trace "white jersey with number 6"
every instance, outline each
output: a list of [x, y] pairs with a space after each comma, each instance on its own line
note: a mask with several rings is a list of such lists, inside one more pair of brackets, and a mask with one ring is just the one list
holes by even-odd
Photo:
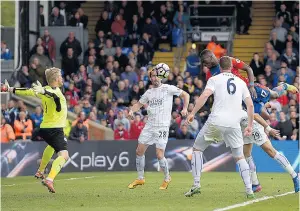
[[146, 124], [146, 125], [157, 126], [164, 126], [169, 127], [171, 119], [171, 115], [173, 102], [173, 96], [175, 95], [179, 96], [182, 92], [182, 90], [172, 85], [164, 84], [162, 84], [162, 85], [156, 88], [152, 88], [148, 90], [144, 93], [139, 101], [142, 105], [148, 104], [147, 108], [148, 120]]
[[234, 128], [240, 128], [240, 122], [242, 115], [242, 101], [246, 98], [251, 96], [245, 82], [233, 74], [225, 72], [227, 73], [222, 73], [212, 77], [209, 79], [205, 88], [206, 89], [210, 89], [213, 93], [214, 97], [214, 101], [211, 113], [209, 116], [208, 121], [213, 125], [221, 126], [225, 127]]

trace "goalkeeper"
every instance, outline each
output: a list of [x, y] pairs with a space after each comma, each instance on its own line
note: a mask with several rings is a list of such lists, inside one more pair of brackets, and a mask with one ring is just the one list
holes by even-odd
[[[55, 193], [53, 182], [56, 176], [57, 176], [61, 169], [69, 158], [69, 155], [67, 149], [67, 141], [64, 136], [63, 128], [65, 127], [67, 115], [67, 107], [66, 100], [60, 89], [63, 84], [63, 80], [61, 74], [61, 70], [57, 68], [50, 68], [45, 71], [46, 79], [49, 86], [42, 87], [39, 81], [33, 83], [32, 88], [18, 88], [10, 87], [7, 81], [5, 81], [5, 90], [3, 89], [1, 90], [11, 92], [17, 95], [26, 96], [35, 96], [41, 99], [44, 112], [44, 117], [39, 129], [34, 133], [32, 139], [41, 138], [47, 142], [48, 146], [45, 148], [40, 165], [35, 177], [42, 180], [43, 185], [48, 188], [49, 192]], [[45, 178], [44, 173], [45, 168], [55, 152], [57, 153], [57, 157], [53, 162], [51, 170], [47, 178]]]

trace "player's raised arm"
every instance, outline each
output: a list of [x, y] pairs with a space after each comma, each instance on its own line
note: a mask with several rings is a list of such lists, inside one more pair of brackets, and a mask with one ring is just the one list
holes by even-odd
[[37, 93], [32, 89], [34, 88], [20, 88], [10, 87], [10, 86], [7, 80], [5, 80], [5, 84], [2, 86], [1, 91], [2, 92], [8, 92], [13, 93], [17, 95], [24, 96], [32, 96], [39, 97]]
[[254, 86], [254, 81], [255, 79], [253, 71], [251, 67], [242, 61], [238, 59], [232, 58], [232, 61], [233, 67], [246, 71], [248, 76], [249, 82], [250, 87], [249, 88], [250, 91], [252, 96], [254, 99], [257, 98], [257, 94], [255, 89]]

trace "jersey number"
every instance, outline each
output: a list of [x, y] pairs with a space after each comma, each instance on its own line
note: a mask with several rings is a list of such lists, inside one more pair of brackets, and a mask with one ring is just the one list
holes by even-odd
[[264, 90], [262, 90], [261, 93], [262, 97], [265, 97], [263, 98], [267, 97], [267, 92]]
[[233, 95], [236, 91], [236, 86], [232, 81], [235, 79], [233, 78], [229, 78], [227, 82], [227, 90], [230, 95]]
[[166, 138], [167, 134], [167, 131], [159, 131], [159, 138]]

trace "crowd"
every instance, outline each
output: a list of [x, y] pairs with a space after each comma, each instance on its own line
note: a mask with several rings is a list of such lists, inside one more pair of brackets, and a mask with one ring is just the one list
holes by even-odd
[[[115, 140], [136, 140], [147, 120], [147, 111], [143, 110], [135, 115], [134, 120], [128, 119], [128, 107], [134, 104], [151, 85], [147, 74], [147, 70], [151, 64], [154, 51], [158, 49], [159, 43], [164, 42], [172, 44], [172, 26], [181, 27], [190, 25], [189, 14], [186, 10], [189, 4], [197, 4], [193, 2], [145, 2], [141, 1], [133, 2], [121, 1], [123, 2], [106, 2], [105, 7], [95, 28], [97, 39], [88, 41], [88, 49], [82, 49], [82, 45], [76, 38], [73, 32], [70, 32], [63, 43], [56, 43], [47, 28], [30, 52], [31, 56], [28, 65], [24, 65], [18, 74], [18, 81], [22, 87], [31, 87], [31, 83], [38, 80], [45, 86], [45, 69], [52, 66], [57, 57], [55, 48], [59, 48], [62, 57], [61, 68], [63, 72], [64, 82], [63, 90], [65, 94], [69, 111], [74, 113], [79, 117], [73, 122], [68, 122], [65, 131], [66, 136], [71, 140], [82, 142], [89, 139], [88, 134], [90, 120], [113, 130]], [[279, 5], [277, 13], [274, 28], [271, 33], [271, 39], [266, 45], [264, 58], [260, 61], [259, 54], [255, 54], [250, 65], [253, 69], [258, 82], [271, 88], [275, 86], [280, 82], [287, 82], [299, 87], [299, 69], [298, 48], [299, 22], [298, 12], [299, 4], [294, 4], [290, 7]], [[6, 139], [0, 139], [8, 141], [17, 138], [26, 139], [30, 137], [35, 128], [39, 125], [43, 114], [39, 106], [33, 114], [29, 113], [24, 103], [11, 101], [6, 105], [2, 104], [2, 131], [7, 131], [1, 134], [9, 134]], [[298, 127], [298, 112], [299, 95], [285, 95], [278, 99], [270, 101], [271, 125], [279, 129], [281, 133], [281, 140], [298, 139], [296, 131]], [[209, 103], [204, 106], [189, 127], [183, 124], [184, 120], [179, 114], [182, 108], [182, 101], [175, 96], [169, 133], [169, 139], [193, 139], [206, 121], [210, 111]], [[195, 65], [193, 72], [188, 71], [182, 72], [178, 67], [174, 67], [165, 82], [179, 87], [191, 95], [191, 101], [187, 110], [192, 111], [194, 101], [199, 97], [205, 86], [205, 77], [200, 72], [199, 65]], [[60, 25], [87, 26], [88, 18], [80, 7], [75, 9], [66, 9], [67, 5], [63, 2], [52, 10], [50, 25], [56, 26]], [[9, 58], [9, 50], [3, 41], [1, 47], [1, 58]], [[244, 25], [239, 33], [247, 33], [248, 25]], [[196, 51], [192, 48], [190, 53], [197, 60]], [[241, 22], [243, 24], [251, 24], [251, 20]], [[224, 49], [220, 48], [222, 54], [227, 53]], [[78, 60], [83, 53], [83, 61]], [[125, 46], [128, 51], [123, 51]]]

